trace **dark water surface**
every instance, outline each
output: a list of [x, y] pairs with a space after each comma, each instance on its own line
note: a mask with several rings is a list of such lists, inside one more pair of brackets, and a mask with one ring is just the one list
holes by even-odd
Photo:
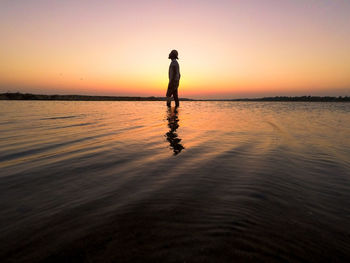
[[0, 101], [0, 262], [268, 262], [350, 262], [350, 104], [341, 103], [261, 102], [183, 102], [179, 111], [167, 110], [163, 102], [78, 102]]

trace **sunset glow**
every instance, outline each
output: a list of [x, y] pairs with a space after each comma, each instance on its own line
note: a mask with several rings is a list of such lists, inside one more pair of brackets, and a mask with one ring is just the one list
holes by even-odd
[[0, 2], [0, 32], [2, 37], [0, 53], [0, 92], [16, 92], [105, 95], [164, 96], [167, 88], [169, 61], [167, 57], [171, 49], [178, 49], [181, 78], [179, 92], [182, 97], [201, 98], [230, 98], [287, 95], [350, 95], [350, 0], [283, 0], [213, 1], [183, 0], [173, 1], [161, 0], [95, 1], [91, 0], [57, 1], [30, 0], [26, 1], [5, 0]]

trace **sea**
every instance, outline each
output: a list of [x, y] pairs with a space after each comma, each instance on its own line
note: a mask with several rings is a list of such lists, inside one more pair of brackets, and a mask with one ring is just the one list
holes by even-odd
[[183, 101], [178, 109], [166, 107], [165, 102], [156, 101], [0, 101], [0, 262], [350, 262], [350, 103], [334, 102], [261, 102]]

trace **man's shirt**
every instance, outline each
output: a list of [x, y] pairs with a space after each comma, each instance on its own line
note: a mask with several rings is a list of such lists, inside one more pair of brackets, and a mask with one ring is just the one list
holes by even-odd
[[180, 80], [181, 75], [180, 74], [179, 64], [176, 59], [173, 59], [171, 63], [170, 62], [169, 71], [169, 78], [170, 82], [172, 80], [178, 80], [176, 81]]

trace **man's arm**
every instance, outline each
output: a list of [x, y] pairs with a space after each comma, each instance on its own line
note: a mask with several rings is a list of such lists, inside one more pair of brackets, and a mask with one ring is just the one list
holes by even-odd
[[170, 82], [175, 80], [177, 72], [177, 67], [175, 65], [171, 64], [169, 70], [169, 80]]

